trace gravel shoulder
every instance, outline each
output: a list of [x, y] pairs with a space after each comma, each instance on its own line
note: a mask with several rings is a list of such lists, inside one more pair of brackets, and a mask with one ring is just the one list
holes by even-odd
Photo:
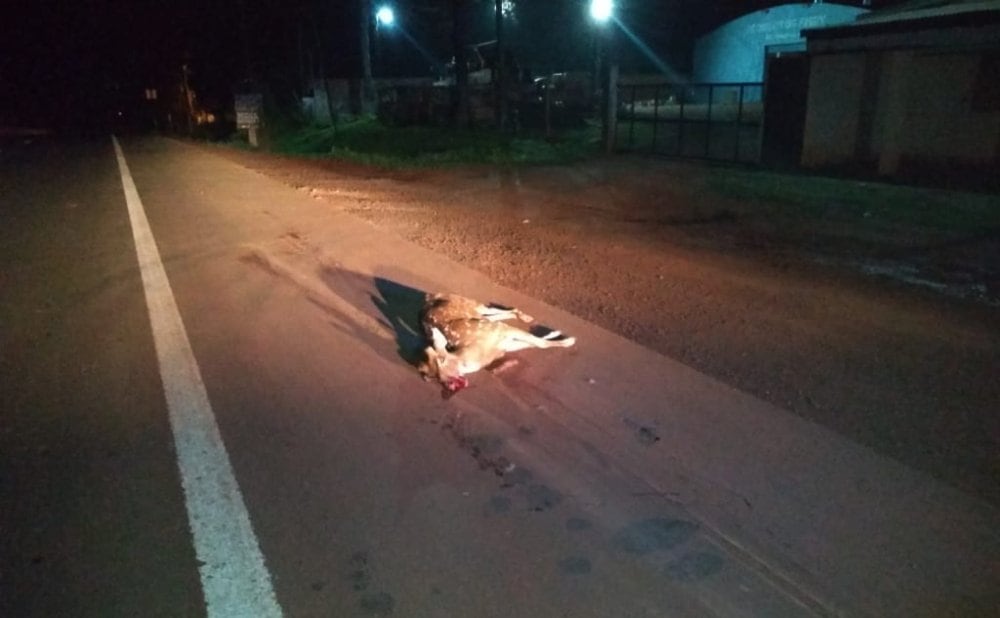
[[916, 232], [899, 228], [877, 239], [843, 226], [820, 233], [807, 222], [774, 217], [767, 203], [704, 191], [699, 165], [622, 157], [559, 168], [384, 171], [336, 161], [301, 159], [212, 147], [210, 151], [312, 194], [320, 207], [338, 208], [483, 272], [496, 282], [541, 299], [934, 476], [994, 504], [1000, 504], [1000, 316], [995, 294], [1000, 270], [1000, 243], [993, 232], [965, 242], [925, 243], [929, 249], [914, 253], [893, 240]]

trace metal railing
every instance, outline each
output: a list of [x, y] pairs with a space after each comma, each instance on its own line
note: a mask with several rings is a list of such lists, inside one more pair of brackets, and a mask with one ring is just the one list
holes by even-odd
[[628, 81], [618, 81], [618, 96], [616, 149], [621, 151], [644, 152], [671, 156], [754, 163], [760, 161], [761, 129], [763, 110], [763, 84], [755, 82], [737, 83], [681, 83]]

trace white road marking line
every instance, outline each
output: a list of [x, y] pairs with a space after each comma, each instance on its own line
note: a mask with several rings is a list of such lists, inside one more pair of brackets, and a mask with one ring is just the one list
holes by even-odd
[[208, 618], [279, 617], [283, 615], [278, 602], [212, 410], [197, 362], [194, 356], [151, 230], [121, 148], [116, 138], [112, 136], [130, 218], [176, 450], [189, 521], [199, 566]]

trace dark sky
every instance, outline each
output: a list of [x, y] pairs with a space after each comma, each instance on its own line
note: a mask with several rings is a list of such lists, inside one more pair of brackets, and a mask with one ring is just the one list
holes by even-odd
[[[17, 10], [5, 9], [0, 44], [0, 123], [103, 113], [108, 106], [136, 104], [146, 86], [176, 90], [182, 63], [190, 67], [192, 84], [207, 105], [222, 105], [240, 79], [250, 74], [263, 78], [277, 90], [293, 91], [302, 72], [317, 71], [320, 61], [326, 74], [337, 77], [359, 76], [358, 0], [34, 0]], [[757, 9], [784, 3], [765, 0], [617, 0], [620, 19], [666, 60], [684, 70], [692, 39], [724, 22]], [[511, 35], [522, 37], [526, 53], [541, 40], [552, 49], [579, 49], [586, 34], [586, 0], [520, 0], [524, 16]], [[407, 33], [431, 55], [445, 61], [450, 55], [448, 31], [441, 14], [420, 7], [436, 4], [431, 0], [393, 0]], [[383, 74], [427, 73], [428, 64], [399, 33], [382, 32], [376, 40], [376, 69]], [[479, 0], [473, 41], [492, 38], [491, 1]], [[545, 59], [545, 70], [563, 69], [548, 64], [581, 62], [586, 50], [575, 58]], [[874, 0], [873, 6], [892, 4], [894, 0]], [[861, 0], [842, 2], [860, 6]]]

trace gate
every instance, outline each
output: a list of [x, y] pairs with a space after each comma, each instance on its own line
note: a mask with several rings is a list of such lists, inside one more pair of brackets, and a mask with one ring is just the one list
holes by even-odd
[[615, 140], [616, 150], [725, 161], [755, 163], [760, 162], [763, 83], [758, 82], [736, 83], [685, 83], [655, 82], [626, 78], [618, 81], [617, 130]]
[[762, 133], [762, 162], [773, 167], [793, 167], [798, 165], [802, 150], [808, 93], [809, 65], [808, 57], [803, 53], [769, 54], [766, 60], [767, 86], [765, 100], [765, 114]]

